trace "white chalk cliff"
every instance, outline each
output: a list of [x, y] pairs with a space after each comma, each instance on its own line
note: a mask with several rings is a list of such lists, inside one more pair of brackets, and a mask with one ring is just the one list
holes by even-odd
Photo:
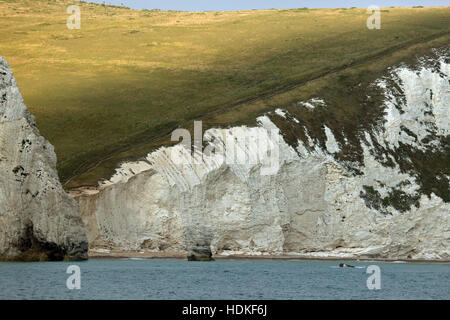
[[86, 259], [88, 246], [85, 227], [81, 219], [77, 202], [64, 191], [59, 181], [56, 169], [56, 157], [52, 145], [40, 135], [33, 117], [26, 108], [11, 70], [6, 61], [0, 56], [0, 260], [43, 260]]
[[[179, 145], [151, 152], [143, 161], [124, 163], [111, 179], [94, 188], [76, 191], [92, 248], [107, 248], [207, 255], [209, 250], [214, 254], [224, 255], [235, 254], [261, 255], [268, 254], [288, 254], [312, 257], [382, 258], [389, 259], [450, 259], [450, 204], [441, 194], [448, 192], [450, 172], [442, 170], [433, 177], [441, 186], [441, 193], [434, 191], [426, 192], [429, 185], [421, 181], [419, 170], [402, 150], [443, 155], [444, 161], [449, 161], [450, 99], [450, 65], [447, 57], [441, 57], [433, 62], [420, 61], [414, 70], [404, 65], [391, 70], [388, 77], [381, 79], [374, 84], [384, 91], [384, 100], [380, 107], [384, 109], [384, 117], [369, 131], [361, 133], [359, 143], [362, 150], [362, 163], [349, 163], [334, 156], [342, 150], [347, 139], [336, 139], [336, 133], [326, 126], [322, 127], [327, 140], [322, 145], [303, 128], [306, 139], [300, 139], [295, 147], [288, 144], [281, 133], [275, 136], [270, 134], [276, 127], [270, 117], [279, 117], [300, 126], [299, 121], [287, 111], [279, 109], [258, 119], [259, 124], [256, 128], [239, 127], [228, 129], [210, 129], [204, 135], [217, 149], [224, 148], [224, 140], [235, 137], [237, 149], [250, 159], [261, 157], [263, 164], [272, 153], [263, 152], [253, 143], [244, 143], [240, 137], [245, 136], [255, 140], [265, 139], [269, 149], [279, 146], [278, 162], [279, 168], [276, 174], [260, 174], [264, 166], [257, 162], [229, 164], [216, 153], [204, 157], [201, 163], [193, 162], [185, 148]], [[315, 112], [317, 108], [328, 108], [325, 100], [318, 99], [302, 102], [306, 112]], [[358, 174], [348, 168], [357, 166]], [[174, 161], [182, 157], [187, 161]]]

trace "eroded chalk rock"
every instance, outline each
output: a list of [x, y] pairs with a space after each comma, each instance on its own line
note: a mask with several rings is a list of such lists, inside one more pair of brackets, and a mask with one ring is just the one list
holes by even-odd
[[52, 145], [39, 134], [34, 118], [26, 108], [10, 67], [4, 58], [0, 57], [0, 260], [68, 260], [87, 259], [88, 244], [84, 224], [81, 219], [77, 202], [62, 189], [56, 170], [56, 156]]
[[[241, 150], [246, 157], [253, 158], [258, 152], [255, 143], [242, 143], [242, 137], [257, 138], [270, 142], [269, 130], [283, 127], [290, 129], [278, 137], [279, 155], [279, 171], [272, 175], [262, 175], [258, 164], [223, 163], [217, 156], [205, 157], [201, 163], [192, 163], [189, 158], [191, 154], [179, 145], [154, 151], [141, 161], [124, 163], [113, 177], [95, 189], [78, 191], [77, 198], [81, 205], [83, 218], [88, 226], [88, 235], [93, 247], [105, 247], [123, 250], [147, 250], [157, 252], [185, 253], [190, 257], [209, 256], [209, 251], [217, 255], [245, 254], [250, 255], [283, 254], [311, 257], [450, 260], [450, 211], [449, 192], [450, 174], [448, 168], [450, 128], [449, 123], [450, 96], [448, 55], [444, 52], [436, 58], [420, 62], [416, 68], [401, 66], [392, 70], [375, 84], [383, 93], [383, 100], [378, 101], [379, 115], [369, 125], [355, 131], [353, 138], [321, 123], [324, 142], [292, 113], [280, 109], [258, 118], [258, 126], [207, 130], [205, 136], [216, 137], [217, 144], [230, 138], [237, 141], [236, 150]], [[326, 100], [312, 99], [303, 103], [306, 112], [318, 112], [328, 108]], [[187, 160], [177, 165], [173, 155]]]

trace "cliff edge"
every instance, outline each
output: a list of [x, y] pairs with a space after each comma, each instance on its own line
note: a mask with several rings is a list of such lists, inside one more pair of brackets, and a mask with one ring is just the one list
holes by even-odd
[[34, 118], [26, 108], [10, 67], [4, 58], [0, 57], [0, 260], [34, 261], [41, 260], [72, 260], [87, 259], [88, 244], [84, 224], [81, 219], [77, 202], [64, 191], [60, 183], [56, 169], [56, 156], [52, 145], [39, 134]]

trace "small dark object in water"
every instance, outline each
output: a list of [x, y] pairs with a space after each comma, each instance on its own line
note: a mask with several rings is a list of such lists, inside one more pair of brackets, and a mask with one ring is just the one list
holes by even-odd
[[342, 267], [356, 268], [354, 266], [342, 263], [341, 264], [340, 262], [339, 267], [344, 268]]

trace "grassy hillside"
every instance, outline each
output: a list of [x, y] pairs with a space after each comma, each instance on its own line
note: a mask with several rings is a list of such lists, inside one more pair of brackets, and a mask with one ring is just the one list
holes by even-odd
[[[348, 90], [361, 82], [368, 83], [383, 73], [388, 66], [414, 57], [429, 50], [450, 43], [450, 8], [387, 8], [382, 11], [382, 30], [367, 30], [365, 9], [306, 9], [192, 13], [188, 12], [141, 11], [76, 2], [81, 8], [82, 30], [69, 30], [66, 26], [66, 7], [75, 2], [59, 0], [48, 1], [30, 0], [26, 1], [0, 0], [0, 54], [6, 58], [14, 71], [26, 103], [36, 117], [40, 131], [56, 148], [60, 178], [70, 187], [96, 183], [97, 179], [109, 177], [120, 161], [142, 157], [153, 148], [168, 142], [168, 136], [173, 129], [192, 125], [193, 120], [205, 120], [207, 126], [225, 126], [253, 122], [256, 116], [275, 107], [290, 107], [299, 101], [318, 96], [334, 102], [332, 128], [353, 122], [359, 116], [362, 122], [367, 115], [352, 112], [352, 106], [360, 102], [358, 94], [349, 94]], [[328, 119], [309, 119], [306, 113], [297, 118], [314, 123]]]

